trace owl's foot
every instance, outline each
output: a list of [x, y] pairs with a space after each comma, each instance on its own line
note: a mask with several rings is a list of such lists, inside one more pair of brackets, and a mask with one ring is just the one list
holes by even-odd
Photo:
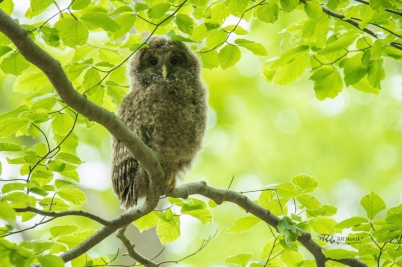
[[176, 182], [175, 175], [173, 174], [169, 174], [167, 178], [166, 185], [166, 191], [169, 192], [175, 188]]

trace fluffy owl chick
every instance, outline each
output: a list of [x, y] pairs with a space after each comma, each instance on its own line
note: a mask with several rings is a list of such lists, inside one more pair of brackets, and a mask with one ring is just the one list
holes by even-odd
[[[178, 177], [187, 171], [200, 148], [206, 126], [207, 110], [207, 91], [200, 77], [200, 64], [198, 59], [185, 44], [179, 41], [167, 40], [161, 37], [152, 37], [148, 43], [148, 47], [140, 50], [135, 54], [128, 64], [128, 76], [130, 83], [130, 92], [124, 98], [118, 111], [118, 116], [128, 128], [134, 132], [156, 153], [167, 176], [167, 186], [173, 188]], [[145, 170], [130, 153], [126, 147], [117, 140], [113, 140], [112, 182], [114, 190], [120, 201], [122, 207], [126, 209], [137, 204], [140, 198], [146, 197], [149, 183], [149, 179]]]

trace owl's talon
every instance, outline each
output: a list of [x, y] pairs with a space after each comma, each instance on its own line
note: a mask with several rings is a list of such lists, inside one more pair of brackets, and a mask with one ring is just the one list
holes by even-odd
[[166, 184], [167, 188], [174, 189], [175, 187], [176, 180], [175, 179], [174, 175], [169, 175], [167, 179]]

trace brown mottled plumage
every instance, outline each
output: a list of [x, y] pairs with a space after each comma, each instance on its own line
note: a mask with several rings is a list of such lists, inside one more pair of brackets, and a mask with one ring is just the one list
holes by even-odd
[[[156, 153], [167, 176], [167, 186], [171, 188], [175, 186], [176, 178], [189, 169], [192, 161], [201, 147], [201, 143], [206, 127], [207, 103], [207, 91], [200, 78], [200, 67], [198, 58], [183, 43], [158, 37], [152, 37], [148, 43], [148, 47], [137, 52], [130, 61], [128, 65], [128, 74], [131, 90], [123, 100], [118, 112], [119, 118], [147, 144]], [[149, 182], [147, 173], [132, 156], [125, 146], [116, 140], [113, 140], [112, 184], [115, 192], [119, 199], [122, 207], [126, 209], [137, 204], [137, 200], [146, 196]]]

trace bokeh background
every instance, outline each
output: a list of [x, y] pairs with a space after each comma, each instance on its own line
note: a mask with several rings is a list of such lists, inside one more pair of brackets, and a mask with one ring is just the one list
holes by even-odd
[[[290, 181], [297, 174], [303, 173], [316, 177], [320, 184], [314, 195], [324, 204], [330, 204], [338, 207], [338, 214], [334, 217], [339, 221], [353, 215], [365, 215], [359, 204], [360, 199], [372, 190], [383, 197], [388, 207], [400, 204], [402, 200], [402, 153], [402, 111], [401, 64], [385, 60], [387, 78], [383, 82], [380, 96], [372, 95], [347, 88], [334, 99], [318, 101], [313, 90], [313, 82], [309, 80], [310, 73], [306, 72], [303, 77], [290, 85], [282, 87], [266, 83], [261, 74], [261, 67], [266, 58], [257, 57], [242, 49], [242, 58], [235, 66], [226, 70], [216, 69], [203, 71], [203, 78], [209, 89], [209, 121], [202, 152], [183, 183], [205, 180], [212, 186], [227, 189], [233, 177], [231, 189], [239, 191], [262, 189], [268, 185]], [[201, 245], [202, 241], [218, 231], [216, 235], [204, 250], [180, 263], [179, 266], [230, 266], [222, 261], [228, 256], [243, 252], [253, 252], [253, 259], [260, 259], [262, 250], [270, 236], [269, 229], [261, 222], [246, 233], [234, 235], [225, 232], [237, 218], [247, 215], [233, 204], [224, 204], [213, 209], [214, 222], [206, 226], [188, 216], [181, 216], [181, 237], [173, 243], [165, 245], [166, 249], [156, 260], [178, 260], [196, 251]], [[80, 187], [86, 192], [88, 200], [84, 207], [79, 207], [109, 219], [121, 213], [117, 199], [112, 192], [109, 174], [111, 157], [110, 134], [101, 126], [97, 125], [91, 128], [78, 127], [75, 133], [79, 139], [78, 154], [85, 163], [79, 167]], [[282, 16], [274, 25], [255, 22], [240, 24], [251, 32], [249, 39], [263, 43], [269, 51], [269, 58], [277, 56], [287, 48], [286, 41], [289, 37], [286, 32], [280, 33], [285, 28], [304, 16], [301, 11]], [[156, 256], [163, 248], [157, 238], [154, 230], [148, 230], [140, 235], [133, 225], [129, 231], [131, 240], [140, 252], [149, 257]], [[5, 112], [17, 107], [25, 96], [12, 90], [16, 77], [0, 75], [0, 112]], [[93, 257], [107, 254], [111, 259], [121, 247], [120, 241], [112, 236], [90, 251]], [[10, 238], [15, 241], [29, 240], [35, 237], [49, 238], [47, 231], [48, 225]], [[64, 218], [53, 221], [57, 224], [75, 223], [84, 229], [99, 229], [99, 225], [83, 218]], [[5, 158], [11, 154], [0, 153], [0, 160], [3, 165], [2, 179], [19, 178], [19, 167], [7, 166]], [[37, 141], [23, 137], [12, 137], [3, 140], [32, 146]], [[20, 7], [16, 7], [15, 15], [26, 9], [27, 1], [21, 1]], [[59, 59], [65, 61], [71, 60], [72, 53], [63, 53]], [[22, 228], [33, 225], [33, 220], [18, 226]], [[132, 260], [123, 258], [123, 264], [133, 264]], [[249, 193], [250, 198], [257, 199], [258, 193]], [[173, 263], [164, 266], [178, 266]], [[112, 264], [120, 264], [118, 259]]]

